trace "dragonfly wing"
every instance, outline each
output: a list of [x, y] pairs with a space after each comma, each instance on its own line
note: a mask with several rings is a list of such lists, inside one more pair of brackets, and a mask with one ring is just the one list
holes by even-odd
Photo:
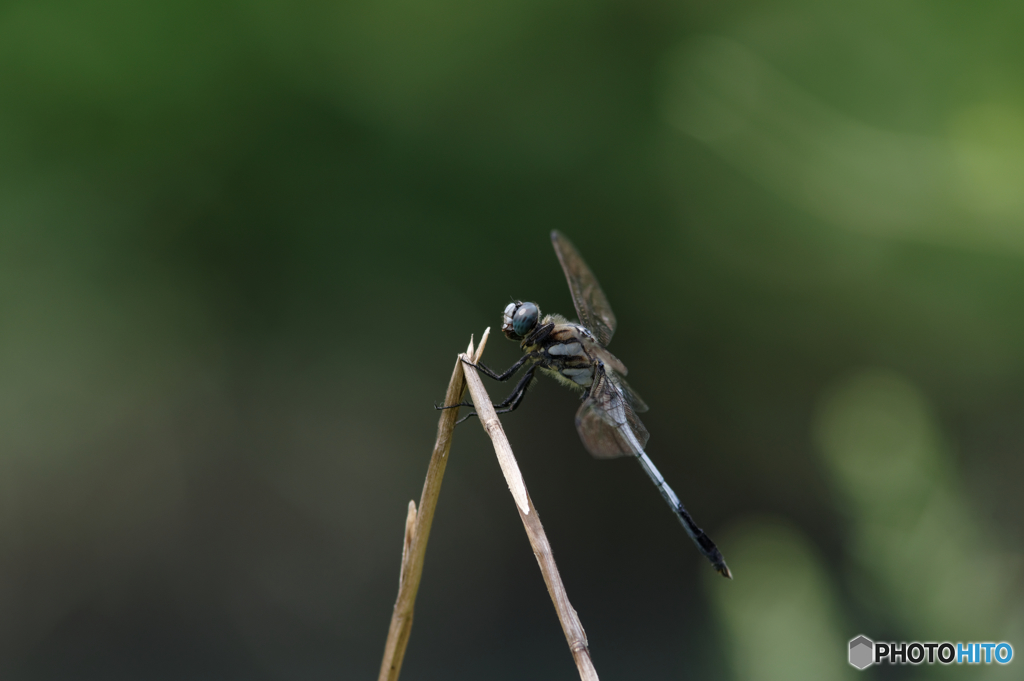
[[588, 339], [588, 341], [584, 344], [588, 352], [597, 356], [600, 360], [604, 362], [605, 366], [610, 368], [619, 376], [623, 376], [628, 374], [628, 370], [620, 360], [605, 348], [599, 345], [592, 339]]
[[614, 382], [619, 385], [633, 410], [639, 414], [649, 410], [648, 405], [630, 385], [622, 377], [628, 373], [628, 369], [623, 365], [621, 361], [605, 348], [604, 348], [591, 341], [585, 344], [588, 352], [598, 357], [604, 364], [606, 369], [611, 369], [614, 374]]
[[598, 283], [596, 278], [572, 243], [555, 229], [551, 234], [553, 245], [566, 277], [581, 324], [593, 332], [602, 346], [607, 346], [615, 330], [617, 322], [609, 303]]
[[624, 456], [636, 456], [642, 452], [649, 438], [649, 433], [637, 416], [616, 378], [606, 372], [600, 363], [596, 369], [594, 382], [587, 397], [576, 414], [576, 426], [581, 439], [588, 452], [596, 458], [614, 458]]
[[617, 377], [617, 381], [631, 407], [634, 412], [639, 413], [647, 412], [649, 408], [647, 404], [631, 386], [621, 377]]
[[[641, 448], [646, 448], [650, 435], [636, 413], [637, 409], [630, 403], [631, 399], [629, 393], [624, 393], [626, 396], [626, 414], [627, 422], [633, 434], [634, 438], [641, 446]], [[648, 407], [641, 399], [641, 404], [643, 409], [639, 411], [647, 411]], [[634, 392], [633, 396], [637, 397]]]

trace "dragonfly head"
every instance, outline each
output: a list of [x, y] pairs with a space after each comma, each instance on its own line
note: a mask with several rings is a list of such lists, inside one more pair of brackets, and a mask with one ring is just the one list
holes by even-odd
[[511, 340], [521, 341], [536, 328], [540, 318], [540, 311], [537, 305], [531, 302], [524, 303], [517, 301], [508, 305], [504, 310], [502, 332]]

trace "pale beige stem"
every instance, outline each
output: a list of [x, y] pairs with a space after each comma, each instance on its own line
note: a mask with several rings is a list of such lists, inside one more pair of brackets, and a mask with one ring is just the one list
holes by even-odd
[[[534, 552], [580, 675], [582, 681], [598, 681], [598, 676], [590, 657], [587, 638], [576, 612], [569, 601], [554, 560], [549, 542], [528, 493], [510, 446], [487, 393], [475, 369], [467, 367], [465, 373], [466, 379], [476, 411], [485, 430], [492, 440], [499, 462], [517, 506], [528, 537]], [[469, 360], [472, 354], [461, 356]]]
[[[459, 409], [455, 408], [441, 411], [436, 440], [423, 487], [418, 513], [414, 502], [410, 501], [406, 525], [398, 594], [394, 608], [378, 681], [394, 681], [398, 679], [411, 631], [415, 601], [421, 579], [427, 543], [451, 444], [451, 439], [458, 416]], [[462, 401], [466, 385], [461, 355], [454, 368], [445, 399], [445, 404], [455, 404]], [[474, 364], [479, 360], [487, 341], [490, 329], [483, 333], [479, 346], [474, 354], [472, 338], [466, 356], [471, 357]]]

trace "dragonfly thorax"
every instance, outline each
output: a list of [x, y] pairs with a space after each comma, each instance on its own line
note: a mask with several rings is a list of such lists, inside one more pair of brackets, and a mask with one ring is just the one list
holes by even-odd
[[515, 301], [504, 309], [502, 331], [511, 340], [521, 341], [537, 327], [540, 317], [539, 307], [535, 303]]

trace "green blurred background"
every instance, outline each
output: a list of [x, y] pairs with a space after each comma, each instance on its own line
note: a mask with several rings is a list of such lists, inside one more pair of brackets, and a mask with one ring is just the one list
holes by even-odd
[[[576, 242], [605, 288], [621, 324], [611, 349], [631, 367], [630, 381], [649, 403], [650, 454], [728, 559], [736, 581], [720, 580], [698, 554], [634, 462], [590, 460], [573, 430], [574, 396], [545, 381], [505, 423], [603, 679], [857, 679], [845, 656], [848, 639], [1009, 641], [1024, 652], [1022, 557], [1024, 446], [1024, 5], [1013, 2], [726, 3], [469, 1], [88, 3], [35, 1], [0, 6], [0, 677], [7, 679], [364, 679], [376, 676], [396, 591], [406, 503], [419, 494], [454, 356], [516, 297], [571, 315], [572, 303], [546, 234], [557, 227]], [[488, 441], [474, 422], [458, 429], [430, 543], [403, 679], [567, 679], [577, 674]], [[889, 679], [1014, 678], [1023, 661], [1006, 668], [889, 668], [865, 672]], [[512, 364], [518, 348], [497, 334], [484, 356], [494, 368]]]

